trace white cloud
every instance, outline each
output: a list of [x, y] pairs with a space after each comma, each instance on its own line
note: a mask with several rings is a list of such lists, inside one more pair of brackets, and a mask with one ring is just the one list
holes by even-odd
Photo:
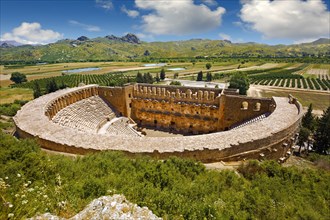
[[52, 30], [46, 30], [42, 29], [40, 23], [35, 22], [33, 23], [23, 22], [20, 26], [15, 28], [10, 32], [5, 33], [1, 36], [1, 40], [13, 40], [20, 43], [25, 44], [44, 44], [52, 42], [59, 39], [63, 37], [63, 34], [61, 34]]
[[70, 20], [69, 23], [75, 26], [77, 26], [83, 28], [85, 30], [92, 32], [97, 32], [101, 31], [101, 28], [97, 26], [91, 25], [86, 24], [82, 23], [79, 22], [74, 20]]
[[219, 33], [219, 36], [224, 40], [230, 40], [231, 42], [231, 36], [228, 35], [223, 33]]
[[225, 12], [225, 8], [219, 7], [213, 11], [204, 4], [196, 5], [194, 4], [193, 0], [182, 0], [178, 1], [172, 0], [157, 1], [143, 0], [135, 0], [136, 6], [140, 9], [148, 10], [152, 11], [146, 15], [142, 16], [143, 22], [142, 28], [146, 32], [158, 35], [160, 34], [177, 35], [191, 34], [195, 33], [199, 33], [213, 29], [220, 26], [222, 20], [222, 16]]
[[214, 6], [218, 5], [217, 1], [215, 0], [203, 0], [201, 1], [207, 5], [212, 6]]
[[135, 10], [131, 10], [127, 9], [124, 5], [121, 7], [121, 11], [125, 13], [130, 17], [135, 18], [139, 16], [139, 12]]
[[305, 39], [318, 38], [322, 36], [329, 37], [330, 33], [330, 14], [325, 3], [320, 0], [286, 0], [288, 1], [280, 0], [245, 0], [241, 2], [243, 6], [240, 12], [240, 18], [249, 25], [253, 29], [263, 34], [265, 38], [273, 38], [292, 39], [298, 41]]
[[140, 33], [136, 33], [136, 36], [141, 39], [149, 41], [153, 41], [155, 39], [153, 35], [149, 34]]
[[106, 10], [109, 10], [113, 8], [113, 4], [111, 0], [95, 0], [97, 6], [102, 8]]

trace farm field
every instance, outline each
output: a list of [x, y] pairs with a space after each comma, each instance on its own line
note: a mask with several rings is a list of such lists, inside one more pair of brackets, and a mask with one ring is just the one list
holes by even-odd
[[305, 108], [307, 108], [311, 102], [313, 105], [313, 109], [321, 111], [318, 113], [322, 114], [322, 111], [326, 109], [330, 104], [330, 93], [328, 92], [313, 91], [305, 90], [298, 90], [286, 88], [280, 88], [265, 86], [261, 86], [251, 85], [249, 90], [248, 93], [249, 96], [262, 97], [266, 97], [279, 96], [286, 97], [290, 94], [296, 97], [303, 106]]
[[32, 100], [33, 98], [33, 92], [31, 89], [19, 88], [0, 88], [0, 95], [1, 99], [0, 100], [0, 104], [11, 103], [12, 103], [16, 100]]
[[[146, 63], [136, 62], [88, 62], [84, 63], [66, 63], [52, 64], [38, 65], [26, 66], [20, 65], [0, 66], [0, 83], [3, 88], [12, 84], [10, 77], [11, 73], [18, 72], [25, 74], [27, 77], [28, 81], [45, 78], [59, 76], [63, 75], [62, 71], [84, 68], [89, 68], [96, 67], [101, 69], [97, 70], [89, 71], [79, 73], [80, 75], [99, 74], [105, 74], [111, 72], [123, 72], [126, 74], [124, 75], [135, 76], [139, 70], [141, 73], [150, 72], [154, 77], [164, 67], [154, 66], [148, 67], [142, 66]], [[196, 74], [200, 71], [206, 71], [205, 64], [208, 62], [199, 62], [195, 63], [187, 62], [183, 62], [179, 63], [168, 63], [164, 68], [167, 73], [167, 77], [173, 77], [176, 71], [166, 70], [172, 68], [184, 68], [185, 70], [179, 72], [179, 74], [184, 75]], [[247, 62], [243, 64], [236, 62], [213, 62], [210, 71], [215, 72], [213, 71], [231, 70], [236, 69], [239, 65], [243, 68], [256, 67], [263, 63], [259, 62]]]

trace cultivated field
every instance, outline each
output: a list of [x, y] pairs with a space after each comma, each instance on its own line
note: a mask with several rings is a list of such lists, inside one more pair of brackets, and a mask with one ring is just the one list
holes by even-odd
[[[326, 64], [281, 63], [245, 62], [213, 62], [211, 67], [208, 71], [205, 66], [206, 62], [189, 62], [169, 63], [163, 67], [156, 66], [152, 67], [145, 67], [143, 62], [89, 62], [87, 63], [66, 63], [26, 66], [15, 65], [9, 66], [0, 66], [1, 74], [0, 73], [1, 93], [1, 102], [11, 102], [15, 99], [22, 99], [27, 100], [32, 99], [33, 80], [37, 80], [43, 92], [46, 84], [52, 77], [59, 85], [76, 86], [81, 82], [85, 84], [116, 85], [120, 85], [126, 83], [135, 81], [136, 74], [139, 72], [143, 74], [149, 72], [154, 78], [164, 67], [166, 74], [166, 78], [173, 78], [176, 76], [180, 80], [195, 80], [198, 72], [203, 71], [205, 77], [207, 71], [212, 73], [214, 82], [226, 83], [233, 73], [244, 72], [248, 75], [252, 84], [251, 94], [265, 97], [276, 96], [286, 96], [290, 93], [296, 96], [304, 106], [308, 106], [312, 102], [315, 109], [323, 110], [329, 105], [330, 95], [330, 78], [329, 71], [330, 65]], [[20, 72], [26, 74], [29, 82], [21, 85], [16, 85], [13, 87], [20, 87], [12, 90], [6, 87], [12, 83], [9, 79], [12, 72]], [[67, 75], [63, 76], [62, 71], [90, 67], [97, 67], [102, 69], [98, 70]], [[184, 68], [183, 70], [175, 71], [170, 71], [171, 68]], [[257, 90], [252, 89], [257, 87]]]

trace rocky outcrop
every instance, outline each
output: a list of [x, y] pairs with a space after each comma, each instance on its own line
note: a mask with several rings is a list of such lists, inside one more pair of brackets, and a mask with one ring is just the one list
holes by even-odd
[[139, 44], [141, 43], [140, 39], [135, 35], [130, 33], [122, 37], [118, 37], [113, 35], [109, 35], [104, 38], [107, 38], [109, 40], [125, 42], [135, 44]]
[[[76, 215], [69, 219], [71, 220], [92, 219], [123, 219], [127, 220], [127, 219], [131, 220], [136, 219], [150, 219], [155, 220], [162, 219], [153, 214], [147, 207], [140, 207], [135, 204], [130, 203], [123, 195], [115, 195], [111, 196], [104, 196], [94, 200], [83, 210]], [[37, 216], [29, 219], [31, 220], [65, 220], [67, 219], [53, 215], [49, 213], [45, 213], [45, 214]]]
[[2, 43], [0, 46], [2, 48], [11, 48], [16, 46], [9, 44], [5, 42], [6, 43]]
[[89, 40], [89, 38], [85, 36], [81, 36], [76, 39], [79, 41], [85, 41]]

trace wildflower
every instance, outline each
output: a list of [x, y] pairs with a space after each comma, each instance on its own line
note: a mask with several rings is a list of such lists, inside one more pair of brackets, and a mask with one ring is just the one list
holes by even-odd
[[25, 198], [26, 196], [24, 193], [22, 196], [21, 194], [21, 198]]
[[29, 184], [31, 184], [31, 181], [26, 182]]
[[7, 176], [4, 178], [7, 180], [10, 178]]
[[17, 176], [18, 177], [20, 178], [21, 176], [22, 175], [18, 173]]
[[42, 196], [45, 198], [48, 198], [48, 196], [46, 195]]
[[8, 218], [10, 218], [14, 216], [14, 214], [13, 213], [9, 213], [8, 216]]
[[34, 188], [30, 188], [26, 191], [31, 192], [35, 191], [34, 190]]
[[8, 207], [11, 208], [13, 207], [13, 204], [9, 203]]
[[22, 203], [23, 205], [28, 203], [28, 200], [23, 200]]
[[19, 195], [20, 194], [15, 194], [15, 197], [18, 197]]

